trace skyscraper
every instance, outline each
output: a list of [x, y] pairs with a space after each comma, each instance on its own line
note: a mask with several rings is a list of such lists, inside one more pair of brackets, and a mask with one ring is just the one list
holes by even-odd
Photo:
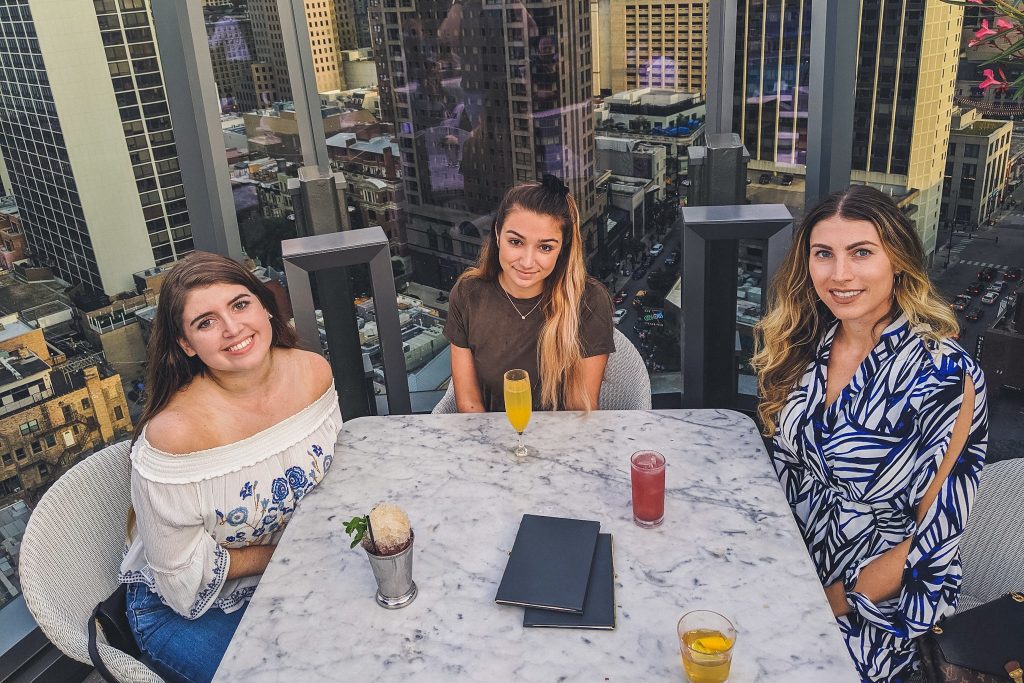
[[705, 90], [707, 18], [707, 0], [677, 0], [673, 2], [658, 0], [591, 0], [591, 11], [594, 18], [594, 94], [599, 95], [645, 87], [669, 88], [704, 94]]
[[466, 266], [474, 263], [490, 220], [506, 188], [517, 182], [537, 179], [546, 172], [562, 178], [578, 199], [585, 235], [585, 247], [592, 249], [598, 208], [594, 185], [594, 129], [592, 104], [591, 21], [589, 6], [568, 0], [486, 3], [479, 0], [370, 0], [370, 11], [383, 117], [395, 123], [402, 160], [405, 201], [402, 206], [416, 280], [448, 289]]
[[[854, 133], [851, 181], [875, 185], [900, 198], [913, 217], [928, 254], [934, 253], [942, 190], [944, 162], [948, 141], [963, 12], [964, 8], [925, 0], [862, 0], [854, 111]], [[802, 174], [807, 152], [807, 123], [812, 0], [738, 0], [733, 122], [751, 155], [750, 169]]]
[[134, 287], [133, 272], [174, 260], [193, 249], [191, 230], [147, 0], [96, 0], [89, 2], [50, 0], [0, 0], [0, 154], [4, 157], [33, 259], [51, 266], [60, 278], [111, 294]]
[[[336, 0], [305, 0], [304, 4], [317, 90], [321, 92], [326, 92], [345, 89], [344, 75], [341, 65], [338, 11]], [[287, 61], [281, 37], [281, 24], [276, 0], [248, 0], [248, 11], [252, 24], [257, 62], [269, 66], [273, 76], [275, 100], [292, 100], [292, 93]]]

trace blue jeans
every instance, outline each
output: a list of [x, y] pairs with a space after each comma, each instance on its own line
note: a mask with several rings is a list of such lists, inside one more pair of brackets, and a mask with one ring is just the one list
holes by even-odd
[[198, 619], [188, 620], [163, 603], [159, 596], [142, 583], [134, 583], [127, 586], [126, 609], [128, 621], [142, 653], [142, 661], [167, 681], [174, 683], [205, 683], [211, 681], [248, 604], [229, 614], [218, 608], [212, 607]]

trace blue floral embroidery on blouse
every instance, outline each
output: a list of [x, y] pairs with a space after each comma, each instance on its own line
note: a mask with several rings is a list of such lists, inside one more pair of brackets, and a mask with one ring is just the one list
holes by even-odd
[[282, 476], [274, 479], [272, 484], [271, 491], [274, 503], [279, 503], [285, 499], [288, 496], [289, 490], [287, 482]]
[[242, 504], [226, 513], [220, 510], [215, 510], [218, 525], [226, 524], [240, 528], [223, 540], [228, 544], [248, 544], [280, 530], [286, 525], [296, 503], [320, 482], [333, 461], [333, 454], [325, 453], [321, 445], [313, 444], [308, 452], [311, 457], [308, 471], [298, 465], [287, 468], [280, 477], [275, 477], [270, 486], [269, 497], [261, 494], [258, 481], [246, 481], [238, 493]]

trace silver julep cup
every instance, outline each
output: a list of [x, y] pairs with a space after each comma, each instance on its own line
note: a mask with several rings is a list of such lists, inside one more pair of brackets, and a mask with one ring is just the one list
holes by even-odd
[[413, 550], [414, 539], [413, 535], [407, 548], [396, 554], [388, 556], [377, 556], [367, 551], [367, 555], [378, 586], [376, 597], [377, 604], [389, 609], [398, 609], [408, 605], [417, 597], [418, 589], [412, 578]]

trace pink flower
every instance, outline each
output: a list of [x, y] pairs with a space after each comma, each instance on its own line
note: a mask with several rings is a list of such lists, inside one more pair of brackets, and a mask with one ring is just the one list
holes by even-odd
[[977, 40], [982, 40], [987, 37], [992, 35], [996, 35], [997, 31], [994, 30], [989, 27], [988, 19], [984, 19], [982, 22], [982, 28], [975, 32], [975, 36]]
[[982, 72], [985, 77], [983, 81], [979, 83], [978, 87], [981, 89], [985, 89], [992, 86], [996, 86], [999, 88], [1004, 88], [1008, 85], [1006, 83], [995, 78], [994, 71], [991, 69], [986, 69]]
[[1013, 29], [1015, 26], [1004, 18], [998, 18], [995, 25], [997, 29], [1002, 30], [1006, 30]]

